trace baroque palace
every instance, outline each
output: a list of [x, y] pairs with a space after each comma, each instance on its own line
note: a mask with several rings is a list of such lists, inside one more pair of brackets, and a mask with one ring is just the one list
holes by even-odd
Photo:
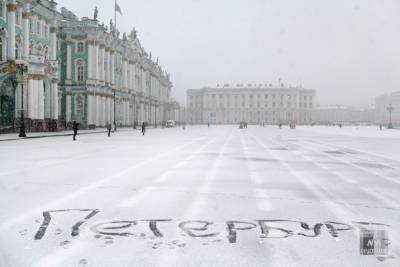
[[75, 120], [88, 129], [112, 123], [121, 126], [129, 126], [146, 122], [154, 125], [161, 124], [167, 120], [179, 118], [179, 104], [171, 98], [172, 85], [169, 74], [158, 65], [158, 59], [153, 60], [151, 53], [147, 53], [141, 45], [134, 28], [128, 36], [125, 33], [121, 35], [112, 22], [107, 26], [97, 20], [97, 8], [93, 18], [84, 17], [80, 19], [70, 11], [64, 8], [59, 12], [56, 7], [57, 3], [50, 0], [0, 0], [0, 132], [16, 131], [22, 121], [28, 131], [41, 131], [62, 129], [70, 126], [71, 122]]
[[235, 88], [225, 84], [223, 87], [194, 89], [187, 90], [188, 122], [194, 124], [214, 123], [219, 124], [230, 124], [242, 122], [257, 124], [266, 123], [271, 124], [286, 123], [309, 124], [313, 122], [312, 115], [312, 111], [314, 107], [315, 94], [315, 90], [305, 89], [301, 87], [285, 87], [282, 83], [275, 87], [271, 84], [249, 84], [245, 86], [239, 83]]

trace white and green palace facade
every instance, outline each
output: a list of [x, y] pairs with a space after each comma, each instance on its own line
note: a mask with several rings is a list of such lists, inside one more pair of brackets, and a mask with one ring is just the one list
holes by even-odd
[[[140, 43], [135, 30], [121, 36], [112, 23], [108, 27], [97, 20], [97, 13], [93, 19], [85, 17], [81, 19], [63, 7], [60, 12], [56, 10], [56, 3], [50, 0], [34, 1], [0, 0], [0, 132], [16, 131], [20, 122], [21, 106], [22, 99], [24, 103], [23, 109], [27, 131], [42, 131], [69, 128], [73, 120], [79, 122], [83, 128], [101, 127], [114, 122], [119, 126], [129, 126], [143, 122], [159, 125], [168, 120], [176, 118], [179, 110], [171, 96], [172, 83], [167, 72], [160, 67], [157, 60], [153, 60], [151, 54], [146, 52]], [[28, 64], [25, 83], [16, 82], [16, 63], [24, 59]]]
[[[56, 36], [55, 3], [51, 1], [41, 1], [40, 5], [33, 1], [0, 0], [0, 116], [0, 132], [12, 131], [17, 127], [20, 120], [21, 108], [24, 112], [28, 129], [37, 131], [56, 128], [59, 114], [58, 101], [59, 64], [57, 59], [56, 46], [57, 41]], [[29, 64], [23, 91], [21, 84], [15, 82], [16, 60], [23, 60]], [[21, 105], [22, 97], [23, 93], [23, 106]]]

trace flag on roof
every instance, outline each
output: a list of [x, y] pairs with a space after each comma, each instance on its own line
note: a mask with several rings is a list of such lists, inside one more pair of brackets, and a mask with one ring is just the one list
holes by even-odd
[[120, 7], [116, 1], [115, 4], [115, 12], [121, 13], [119, 14], [122, 15], [122, 11]]

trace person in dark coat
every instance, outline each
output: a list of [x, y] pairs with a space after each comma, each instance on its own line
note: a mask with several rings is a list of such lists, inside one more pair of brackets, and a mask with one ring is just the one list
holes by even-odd
[[106, 127], [108, 131], [108, 137], [110, 137], [110, 135], [112, 128], [111, 123], [107, 123]]
[[144, 123], [143, 121], [141, 129], [143, 137], [145, 135], [146, 127], [145, 121]]
[[73, 138], [74, 142], [76, 140], [76, 136], [79, 128], [79, 124], [75, 121], [73, 121], [73, 126], [72, 126], [74, 134], [73, 132]]

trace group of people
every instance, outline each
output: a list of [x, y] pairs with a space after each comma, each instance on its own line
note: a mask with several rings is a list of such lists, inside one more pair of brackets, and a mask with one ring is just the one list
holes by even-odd
[[240, 122], [239, 127], [241, 129], [247, 129], [247, 124], [248, 126], [247, 122]]
[[[73, 135], [73, 141], [76, 141], [76, 137], [78, 134], [79, 127], [79, 123], [75, 121], [74, 120], [72, 125]], [[107, 131], [108, 135], [108, 137], [111, 137], [112, 126], [111, 123], [107, 123], [106, 126]], [[146, 124], [147, 123], [143, 122], [141, 128], [141, 132], [144, 137], [146, 130]]]

